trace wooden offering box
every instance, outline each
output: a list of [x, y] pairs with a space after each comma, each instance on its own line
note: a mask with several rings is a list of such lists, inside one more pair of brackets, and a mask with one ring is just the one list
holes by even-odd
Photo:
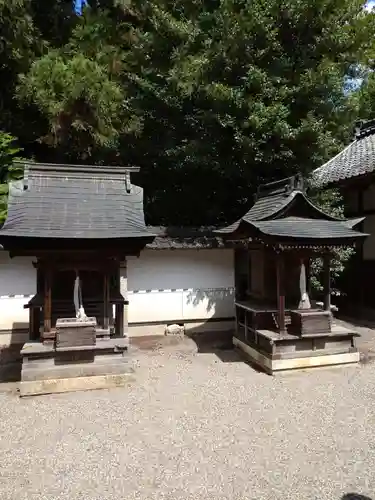
[[96, 344], [96, 318], [89, 318], [85, 321], [79, 321], [75, 318], [62, 318], [57, 320], [56, 325], [56, 347], [92, 346]]
[[291, 324], [290, 325], [290, 333], [296, 335], [300, 335], [304, 337], [324, 333], [329, 334], [331, 331], [331, 315], [330, 311], [312, 309], [307, 310], [294, 310], [290, 311]]

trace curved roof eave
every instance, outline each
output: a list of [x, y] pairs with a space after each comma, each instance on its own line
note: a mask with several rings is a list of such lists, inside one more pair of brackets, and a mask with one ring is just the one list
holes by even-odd
[[360, 217], [358, 218], [346, 219], [346, 220], [342, 222], [344, 223], [346, 227], [353, 229], [354, 229], [361, 223], [365, 220], [365, 217]]

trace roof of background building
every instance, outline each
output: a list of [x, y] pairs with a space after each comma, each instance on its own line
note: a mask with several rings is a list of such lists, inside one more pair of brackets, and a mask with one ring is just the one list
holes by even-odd
[[157, 250], [170, 249], [204, 249], [223, 248], [227, 246], [219, 235], [214, 233], [215, 228], [211, 227], [176, 227], [154, 226], [148, 226], [149, 231], [156, 235], [156, 238], [152, 242], [148, 244], [146, 248]]
[[324, 244], [343, 242], [351, 242], [368, 235], [353, 230], [363, 219], [346, 220], [336, 218], [324, 212], [305, 195], [302, 177], [296, 176], [276, 182], [260, 186], [254, 205], [242, 218], [229, 226], [216, 232], [227, 238], [241, 239], [245, 238], [261, 240], [265, 238], [271, 238], [278, 241], [290, 239], [311, 242], [317, 242], [324, 241]]
[[312, 184], [316, 187], [322, 187], [337, 184], [348, 179], [355, 179], [373, 173], [375, 169], [375, 120], [359, 123], [356, 131], [355, 140], [352, 142], [338, 154], [313, 172], [311, 176]]

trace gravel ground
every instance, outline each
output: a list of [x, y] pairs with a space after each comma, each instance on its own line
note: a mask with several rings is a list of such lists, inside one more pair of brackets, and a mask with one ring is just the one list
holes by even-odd
[[343, 497], [351, 492], [375, 499], [375, 363], [371, 361], [358, 366], [302, 372], [273, 377], [255, 371], [231, 351], [197, 354], [192, 341], [186, 339], [182, 344], [151, 350], [136, 350], [136, 381], [127, 388], [20, 399], [13, 393], [0, 393], [0, 499], [107, 500], [157, 499], [306, 500], [350, 500], [364, 497]]

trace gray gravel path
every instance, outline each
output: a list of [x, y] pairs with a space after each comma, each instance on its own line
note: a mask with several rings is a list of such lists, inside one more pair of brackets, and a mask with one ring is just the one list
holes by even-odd
[[223, 353], [224, 362], [215, 353], [197, 354], [187, 339], [183, 344], [154, 352], [138, 351], [137, 356], [137, 380], [129, 388], [48, 396], [22, 400], [12, 393], [0, 393], [0, 499], [129, 500], [175, 499], [328, 500], [341, 500], [346, 493], [358, 493], [375, 499], [375, 363], [371, 362], [354, 367], [319, 370], [272, 377], [257, 372], [231, 353]]

